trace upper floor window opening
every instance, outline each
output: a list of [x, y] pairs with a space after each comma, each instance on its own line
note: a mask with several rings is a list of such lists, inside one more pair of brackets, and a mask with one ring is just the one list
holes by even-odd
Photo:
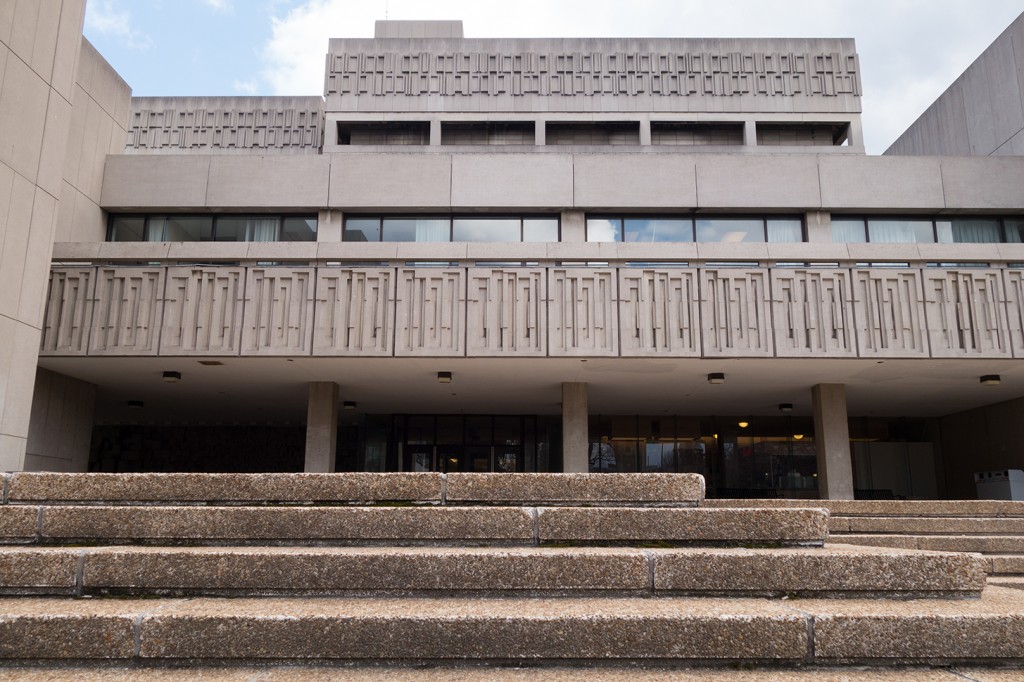
[[608, 216], [588, 216], [586, 225], [588, 242], [686, 242], [763, 243], [804, 242], [803, 220], [799, 217], [793, 216], [763, 217], [706, 217], [667, 215], [626, 217]]
[[191, 242], [199, 241], [246, 242], [316, 241], [317, 216], [268, 214], [235, 215], [231, 214], [218, 215], [137, 214], [133, 215], [110, 215], [108, 226], [108, 241]]
[[352, 242], [558, 242], [560, 235], [558, 217], [541, 216], [352, 216], [344, 219], [343, 241]]

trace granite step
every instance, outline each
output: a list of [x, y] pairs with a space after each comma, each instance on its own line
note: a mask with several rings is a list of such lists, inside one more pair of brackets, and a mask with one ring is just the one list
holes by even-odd
[[400, 503], [415, 504], [565, 506], [696, 506], [704, 497], [704, 478], [696, 474], [594, 474], [342, 473], [320, 474], [296, 473], [237, 474], [161, 473], [130, 474], [18, 472], [3, 475], [3, 500], [4, 504], [186, 504], [253, 505], [289, 503], [310, 505]]
[[613, 547], [595, 548], [277, 547], [12, 547], [0, 552], [0, 593], [11, 595], [265, 595], [276, 594], [349, 595], [530, 594], [599, 596], [605, 594], [664, 596], [668, 595], [886, 597], [928, 596], [946, 598], [977, 597], [985, 586], [988, 563], [978, 555], [904, 551], [839, 545], [822, 548], [743, 549], [707, 548], [643, 549]]
[[990, 586], [977, 600], [783, 600], [699, 598], [485, 599], [457, 598], [310, 598], [86, 599], [0, 598], [0, 655], [10, 663], [30, 660], [168, 662], [368, 662], [571, 662], [660, 661], [802, 665], [927, 663], [932, 664], [1022, 663], [1024, 655], [1024, 590]]
[[984, 557], [990, 562], [990, 573], [994, 575], [1009, 576], [1024, 576], [1024, 554], [991, 554]]
[[998, 535], [940, 535], [872, 534], [836, 534], [830, 539], [843, 544], [955, 552], [976, 552], [988, 555], [995, 554], [1024, 554], [1024, 536]]
[[700, 505], [711, 508], [794, 508], [805, 507], [826, 508], [833, 517], [857, 516], [932, 517], [1024, 517], [1024, 501], [980, 500], [837, 500], [791, 499], [706, 499]]
[[924, 535], [928, 534], [961, 535], [1024, 535], [1024, 518], [988, 517], [888, 517], [848, 517], [830, 516], [829, 527], [831, 533], [848, 533], [861, 534], [870, 533]]
[[793, 545], [822, 545], [827, 535], [827, 512], [813, 509], [748, 510], [680, 508], [384, 506], [275, 506], [271, 507], [199, 506], [93, 506], [71, 505], [44, 506], [0, 505], [0, 543], [59, 543], [298, 544], [448, 544], [457, 545], [620, 544], [653, 543], [681, 544], [758, 543]]

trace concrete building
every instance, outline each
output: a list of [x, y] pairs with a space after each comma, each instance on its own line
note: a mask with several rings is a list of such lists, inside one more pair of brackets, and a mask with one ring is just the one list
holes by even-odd
[[84, 471], [659, 471], [703, 473], [711, 496], [973, 498], [975, 471], [1024, 467], [1024, 364], [1024, 108], [1024, 55], [1013, 50], [1024, 20], [1019, 18], [884, 157], [866, 156], [861, 137], [859, 60], [852, 39], [465, 39], [460, 22], [378, 22], [375, 39], [334, 39], [328, 46], [324, 97], [138, 98], [81, 35], [84, 1], [16, 1], [0, 12], [0, 139], [3, 236], [0, 272], [0, 469]]

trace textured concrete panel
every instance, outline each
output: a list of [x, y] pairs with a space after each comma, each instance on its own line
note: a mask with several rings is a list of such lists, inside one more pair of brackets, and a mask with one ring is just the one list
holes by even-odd
[[314, 210], [328, 205], [328, 191], [330, 167], [330, 158], [326, 156], [312, 155], [293, 157], [271, 156], [233, 156], [215, 157], [211, 158], [207, 206], [221, 209], [242, 210], [276, 208], [292, 211]]
[[561, 154], [466, 154], [452, 156], [451, 183], [451, 206], [455, 209], [506, 207], [544, 208], [559, 208], [573, 206], [573, 157]]
[[467, 356], [545, 356], [547, 352], [546, 272], [538, 268], [469, 268], [467, 275], [468, 286], [467, 307]]
[[346, 153], [329, 155], [331, 166], [329, 198], [328, 206], [334, 208], [391, 211], [412, 208], [428, 208], [447, 209], [451, 206], [452, 178], [451, 155], [438, 153], [428, 154], [407, 153], [379, 154]]
[[739, 356], [770, 356], [774, 354], [772, 331], [769, 272], [765, 270], [727, 269], [701, 269], [700, 305], [704, 355], [714, 357]]
[[776, 353], [779, 357], [804, 357], [818, 355], [853, 357], [857, 353], [850, 274], [847, 270], [773, 268], [771, 275], [773, 324]]
[[698, 281], [696, 269], [632, 269], [622, 268], [618, 270], [620, 340], [622, 345], [621, 352], [622, 356], [699, 356], [701, 352]]
[[704, 208], [784, 208], [790, 210], [803, 210], [822, 207], [822, 200], [819, 185], [817, 155], [782, 155], [760, 156], [716, 154], [696, 157], [697, 206]]
[[928, 355], [928, 337], [926, 328], [922, 284], [922, 274], [920, 270], [885, 269], [853, 269], [853, 295], [859, 354], [863, 357], [920, 357]]
[[581, 268], [553, 268], [548, 269], [548, 304], [549, 354], [553, 356], [601, 356], [618, 354], [618, 319], [617, 278], [613, 270]]
[[102, 267], [97, 269], [92, 305], [92, 321], [90, 330], [89, 355], [156, 355], [158, 351], [158, 340], [163, 307], [165, 269], [157, 267], [115, 268]]
[[587, 208], [604, 207], [619, 209], [635, 208], [639, 209], [670, 208], [677, 210], [698, 206], [694, 157], [674, 154], [630, 154], [621, 152], [613, 154], [575, 154], [573, 160], [574, 205]]
[[40, 355], [86, 355], [91, 320], [95, 279], [95, 270], [91, 268], [56, 268], [51, 271], [46, 309], [44, 315], [42, 340]]
[[313, 326], [314, 272], [312, 268], [269, 267], [265, 268], [253, 267], [246, 270], [242, 341], [243, 353], [255, 355], [306, 355], [310, 354]]
[[821, 207], [829, 209], [844, 209], [882, 211], [897, 209], [909, 209], [933, 212], [945, 208], [939, 159], [895, 157], [878, 157], [847, 155], [819, 156], [818, 162], [821, 190]]
[[1020, 358], [1024, 357], [1024, 272], [1014, 269], [1007, 269], [1002, 272], [1006, 304], [1007, 320], [1010, 342], [1010, 347], [1014, 357]]
[[1001, 272], [989, 269], [951, 270], [924, 269], [923, 273], [924, 301], [931, 357], [1007, 357], [1011, 356], [1010, 341]]
[[313, 355], [320, 356], [349, 355], [374, 355], [391, 356], [394, 346], [395, 320], [395, 274], [393, 269], [354, 269], [318, 268], [317, 275], [315, 310], [315, 327], [313, 337]]
[[465, 356], [466, 271], [460, 269], [434, 268], [399, 268], [397, 272], [395, 354], [410, 356]]
[[166, 355], [238, 355], [241, 343], [245, 274], [244, 269], [228, 267], [196, 267], [168, 267], [160, 342], [160, 353]]

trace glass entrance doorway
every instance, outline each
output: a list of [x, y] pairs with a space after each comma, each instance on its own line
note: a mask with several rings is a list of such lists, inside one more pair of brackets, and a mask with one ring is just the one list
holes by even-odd
[[436, 471], [441, 472], [506, 473], [547, 470], [550, 436], [547, 432], [549, 419], [528, 415], [494, 416], [482, 415], [396, 415], [396, 439], [400, 457], [400, 470], [418, 472]]

